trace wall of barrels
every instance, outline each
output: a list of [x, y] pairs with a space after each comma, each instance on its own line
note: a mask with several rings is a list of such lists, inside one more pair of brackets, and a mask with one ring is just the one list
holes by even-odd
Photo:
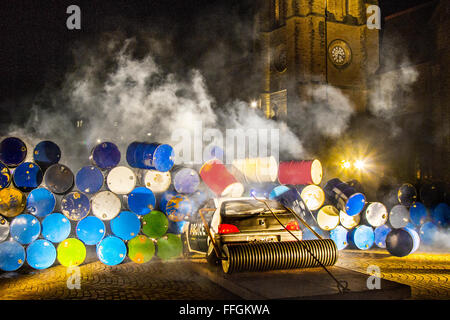
[[[29, 150], [21, 138], [9, 137], [0, 141], [0, 271], [14, 271], [26, 265], [36, 269], [45, 269], [54, 265], [75, 266], [96, 258], [106, 265], [115, 265], [125, 262], [145, 263], [156, 257], [163, 260], [179, 257], [182, 253], [181, 232], [186, 223], [186, 218], [208, 199], [215, 197], [229, 197], [254, 196], [277, 200], [299, 213], [322, 237], [332, 239], [340, 250], [351, 248], [367, 250], [373, 247], [385, 248], [393, 255], [402, 256], [412, 253], [422, 244], [432, 245], [436, 234], [449, 226], [449, 205], [441, 201], [433, 184], [418, 191], [411, 184], [404, 184], [395, 189], [395, 195], [385, 202], [372, 202], [367, 199], [360, 183], [356, 181], [343, 182], [337, 178], [322, 182], [323, 170], [320, 160], [283, 161], [278, 163], [274, 157], [236, 159], [229, 166], [222, 162], [224, 151], [218, 147], [211, 149], [211, 154], [201, 166], [174, 166], [174, 150], [169, 144], [132, 142], [123, 153], [113, 142], [102, 142], [95, 146], [86, 157], [86, 165], [74, 172], [59, 161], [63, 159], [60, 147], [51, 141], [42, 141]], [[308, 229], [303, 228], [303, 240], [316, 238]]]

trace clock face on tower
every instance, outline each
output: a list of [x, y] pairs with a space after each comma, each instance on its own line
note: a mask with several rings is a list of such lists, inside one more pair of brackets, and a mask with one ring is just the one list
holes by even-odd
[[338, 67], [343, 67], [349, 64], [351, 60], [351, 50], [347, 43], [345, 41], [341, 40], [335, 40], [330, 43], [328, 51], [328, 55], [333, 64]]

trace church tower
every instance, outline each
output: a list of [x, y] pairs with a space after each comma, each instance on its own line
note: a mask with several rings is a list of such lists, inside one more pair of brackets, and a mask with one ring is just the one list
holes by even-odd
[[[263, 82], [261, 86], [261, 107], [268, 118], [289, 119], [289, 115], [300, 112], [298, 101], [309, 101], [308, 91], [315, 86], [331, 85], [341, 90], [353, 104], [356, 110], [364, 110], [367, 102], [367, 89], [370, 78], [376, 71], [379, 65], [379, 40], [378, 29], [368, 29], [366, 13], [368, 6], [378, 4], [376, 0], [265, 0], [258, 19], [259, 43], [263, 69]], [[327, 101], [332, 105], [333, 101]]]

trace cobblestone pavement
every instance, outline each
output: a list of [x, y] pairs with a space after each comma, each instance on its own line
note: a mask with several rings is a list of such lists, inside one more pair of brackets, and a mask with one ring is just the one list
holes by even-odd
[[[38, 271], [24, 267], [13, 273], [0, 273], [0, 299], [109, 299], [192, 300], [204, 300], [239, 299], [239, 297], [194, 272], [189, 267], [190, 262], [182, 259], [165, 262], [156, 259], [142, 265], [129, 262], [116, 266], [107, 266], [97, 261], [80, 266], [80, 281], [81, 289], [69, 289], [67, 283], [70, 276], [65, 267], [59, 265], [46, 270]], [[386, 251], [380, 250], [361, 251], [357, 250], [345, 250], [340, 252], [337, 266], [368, 274], [367, 269], [370, 265], [377, 265], [380, 269], [382, 278], [412, 286], [412, 299], [450, 299], [450, 254], [436, 253], [417, 253], [401, 258], [391, 256]]]
[[356, 271], [369, 274], [368, 267], [372, 265], [380, 267], [381, 277], [385, 279], [408, 285], [411, 287], [412, 295], [411, 299], [450, 299], [450, 254], [446, 253], [428, 253], [418, 252], [405, 257], [397, 257], [391, 256], [386, 250], [372, 250], [368, 251], [352, 250], [342, 250], [340, 254], [338, 261], [336, 265]]
[[187, 261], [180, 260], [164, 261], [153, 260], [145, 264], [137, 264], [130, 262], [115, 266], [107, 266], [97, 261], [80, 266], [80, 289], [68, 289], [67, 282], [73, 283], [71, 275], [67, 268], [59, 265], [46, 270], [36, 271], [31, 269], [20, 271], [20, 273], [6, 273], [0, 274], [0, 299], [8, 300], [43, 299], [123, 299], [131, 300], [135, 299], [164, 300], [204, 300], [239, 299], [239, 298], [217, 285], [191, 271], [186, 265]]

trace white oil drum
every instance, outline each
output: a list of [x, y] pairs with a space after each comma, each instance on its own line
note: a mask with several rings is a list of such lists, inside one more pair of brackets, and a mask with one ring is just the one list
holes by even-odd
[[130, 168], [123, 166], [119, 166], [112, 169], [108, 174], [107, 179], [107, 183], [108, 189], [112, 192], [120, 195], [129, 194], [135, 188], [137, 180], [135, 173]]
[[110, 220], [116, 217], [120, 213], [121, 209], [121, 201], [119, 197], [113, 193], [109, 191], [101, 191], [91, 198], [91, 209], [93, 214], [97, 217], [102, 220]]

